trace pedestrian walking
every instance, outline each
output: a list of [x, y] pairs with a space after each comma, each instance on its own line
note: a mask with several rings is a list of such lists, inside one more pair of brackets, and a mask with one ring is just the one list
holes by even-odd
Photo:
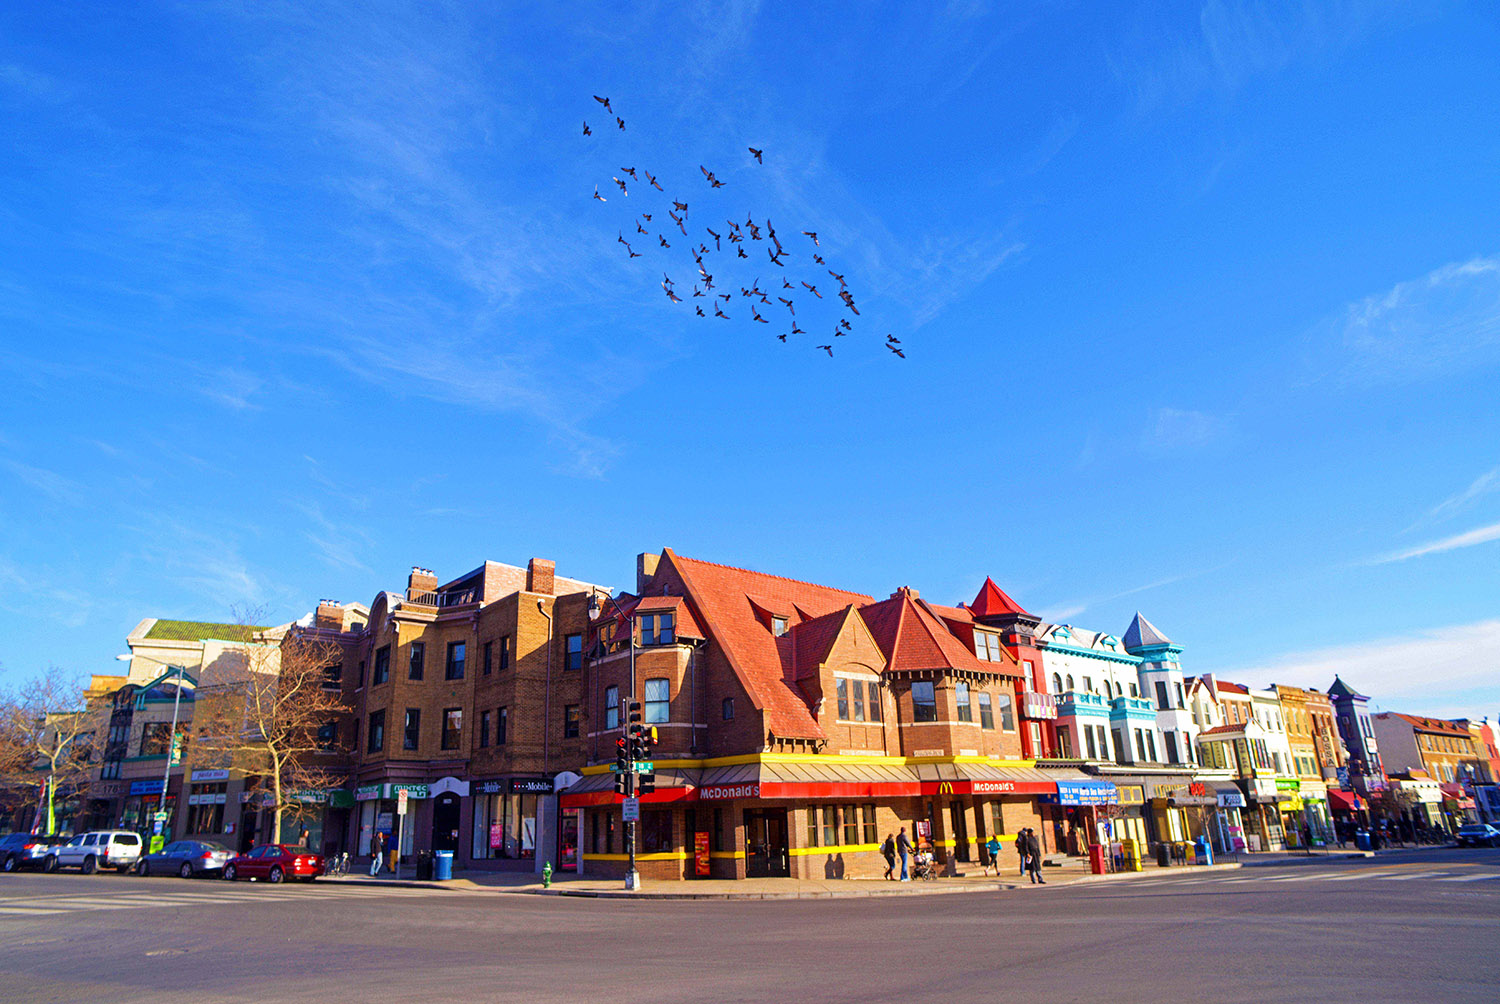
[[896, 855], [896, 842], [893, 834], [888, 834], [881, 848], [881, 852], [885, 859], [886, 865], [883, 877], [887, 880], [895, 880], [894, 874]]
[[1018, 834], [1015, 844], [1020, 862], [1018, 876], [1025, 876], [1028, 868], [1028, 856], [1029, 842], [1026, 837], [1028, 830], [1024, 827]]
[[907, 836], [904, 826], [898, 833], [896, 847], [899, 854], [901, 863], [900, 872], [900, 882], [910, 881], [908, 869], [908, 860], [912, 850], [912, 845]]
[[374, 833], [371, 844], [372, 860], [370, 871], [371, 878], [377, 876], [382, 868], [385, 844], [384, 833], [378, 830]]
[[1000, 865], [999, 858], [1001, 850], [1001, 844], [996, 834], [991, 835], [985, 846], [988, 855], [988, 859], [985, 865], [985, 874], [988, 874], [988, 869], [993, 866], [996, 877], [998, 877]]
[[1041, 876], [1041, 852], [1039, 840], [1031, 828], [1026, 828], [1025, 833], [1027, 845], [1028, 869], [1032, 884], [1045, 884], [1045, 880]]

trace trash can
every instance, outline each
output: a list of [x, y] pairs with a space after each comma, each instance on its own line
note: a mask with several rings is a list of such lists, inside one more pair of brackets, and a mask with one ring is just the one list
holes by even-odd
[[434, 870], [432, 878], [438, 881], [452, 880], [453, 851], [435, 851], [434, 856]]
[[429, 850], [419, 850], [416, 855], [415, 879], [421, 881], [429, 881], [433, 879], [433, 853]]
[[1213, 865], [1213, 860], [1212, 849], [1209, 841], [1206, 836], [1201, 836], [1195, 839], [1196, 856], [1198, 863], [1205, 865]]
[[1139, 872], [1143, 870], [1139, 842], [1133, 838], [1128, 838], [1122, 841], [1126, 871]]
[[1100, 844], [1092, 844], [1088, 846], [1090, 870], [1092, 874], [1106, 874], [1108, 870], [1107, 861], [1107, 846]]
[[1363, 851], [1368, 851], [1372, 850], [1372, 845], [1369, 831], [1362, 828], [1356, 831], [1355, 837], [1355, 841], [1357, 849]]
[[1167, 842], [1163, 841], [1157, 844], [1156, 849], [1157, 863], [1159, 867], [1165, 868], [1171, 866], [1171, 847]]

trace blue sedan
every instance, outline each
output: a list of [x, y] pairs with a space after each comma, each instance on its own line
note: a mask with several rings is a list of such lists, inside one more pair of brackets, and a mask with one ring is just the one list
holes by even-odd
[[224, 865], [235, 854], [228, 847], [209, 841], [186, 840], [169, 843], [160, 851], [142, 857], [135, 869], [138, 875], [177, 875], [183, 878], [222, 873]]

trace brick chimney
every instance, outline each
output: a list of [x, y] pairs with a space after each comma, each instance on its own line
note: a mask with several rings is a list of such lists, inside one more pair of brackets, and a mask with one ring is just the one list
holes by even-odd
[[315, 613], [314, 624], [315, 628], [341, 631], [343, 627], [343, 610], [340, 602], [321, 598]]
[[902, 586], [896, 591], [891, 594], [891, 599], [897, 599], [904, 595], [908, 596], [914, 600], [918, 599], [920, 595], [919, 591], [906, 586]]
[[527, 591], [547, 595], [554, 595], [555, 562], [545, 559], [533, 558], [528, 561], [527, 572]]
[[636, 583], [636, 595], [644, 595], [648, 582], [657, 570], [660, 560], [660, 554], [647, 552], [638, 555], [637, 560]]
[[433, 571], [419, 567], [413, 566], [408, 581], [408, 597], [437, 590], [438, 580]]

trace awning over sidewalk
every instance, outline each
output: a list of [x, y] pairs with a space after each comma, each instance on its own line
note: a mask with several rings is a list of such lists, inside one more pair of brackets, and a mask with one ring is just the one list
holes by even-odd
[[[580, 807], [617, 804], [621, 798], [614, 790], [615, 774], [610, 771], [584, 775], [580, 780], [563, 791], [560, 796], [560, 803], [563, 808], [576, 808]], [[641, 801], [647, 803], [660, 803], [686, 800], [691, 797], [695, 786], [689, 771], [673, 768], [660, 768], [655, 773], [655, 791], [641, 797]]]
[[1328, 789], [1328, 800], [1330, 808], [1333, 812], [1350, 813], [1366, 810], [1366, 804], [1358, 794], [1335, 789]]

